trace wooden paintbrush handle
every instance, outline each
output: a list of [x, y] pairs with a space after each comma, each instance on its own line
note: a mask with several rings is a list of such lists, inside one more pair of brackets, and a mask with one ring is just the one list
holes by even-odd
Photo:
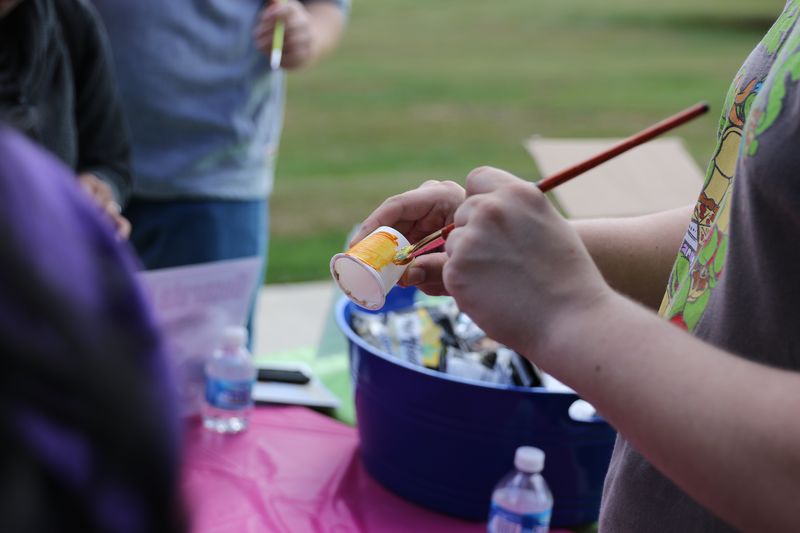
[[707, 112], [709, 108], [708, 103], [699, 103], [627, 138], [605, 151], [591, 158], [544, 179], [537, 183], [540, 190], [546, 192], [563, 183], [598, 166], [603, 163], [691, 120]]
[[[599, 165], [695, 118], [706, 113], [709, 109], [708, 104], [703, 102], [693, 106], [637, 133], [620, 142], [607, 150], [585, 161], [540, 181], [536, 185], [542, 192], [546, 192], [563, 183], [594, 168]], [[414, 257], [439, 246], [445, 241], [450, 233], [455, 227], [454, 222], [439, 230], [440, 235], [409, 256]]]

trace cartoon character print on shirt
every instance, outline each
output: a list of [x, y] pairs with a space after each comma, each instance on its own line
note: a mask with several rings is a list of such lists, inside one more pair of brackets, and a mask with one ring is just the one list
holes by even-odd
[[[795, 32], [788, 38], [776, 64], [778, 65], [768, 81], [770, 86], [764, 96], [760, 98], [753, 110], [745, 130], [745, 142], [743, 153], [748, 157], [752, 157], [757, 154], [759, 147], [759, 137], [771, 128], [778, 119], [783, 109], [789, 83], [797, 83], [800, 79], [800, 32]], [[743, 162], [747, 164], [746, 157]]]
[[718, 140], [717, 150], [710, 163], [704, 186], [694, 210], [693, 215], [671, 275], [660, 313], [675, 323], [689, 330], [693, 329], [705, 308], [711, 289], [716, 285], [724, 265], [725, 246], [727, 245], [728, 199], [732, 186], [746, 112], [763, 83], [758, 80], [751, 80], [745, 84], [735, 82], [734, 87], [743, 85], [735, 95]]
[[[750, 114], [757, 96], [764, 85], [764, 78], [747, 78], [743, 69], [737, 76], [726, 99], [725, 108], [729, 111], [721, 117], [717, 149], [711, 161], [703, 188], [693, 213], [691, 221], [670, 276], [659, 314], [682, 328], [693, 331], [704, 312], [712, 291], [722, 276], [728, 240], [729, 205], [746, 119]], [[781, 46], [787, 33], [791, 31], [800, 11], [798, 7], [800, 0], [795, 0], [789, 4], [783, 14], [763, 40], [761, 44], [769, 55], [773, 56], [781, 49], [788, 48]], [[750, 125], [756, 122], [755, 116], [746, 121]], [[796, 72], [800, 76], [800, 56]]]

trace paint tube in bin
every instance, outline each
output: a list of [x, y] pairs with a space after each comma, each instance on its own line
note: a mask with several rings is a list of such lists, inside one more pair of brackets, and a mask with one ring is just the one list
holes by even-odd
[[388, 353], [393, 354], [393, 344], [391, 336], [385, 323], [385, 315], [370, 313], [354, 310], [352, 314], [352, 322], [354, 331], [369, 344], [378, 349]]
[[387, 316], [387, 326], [391, 335], [395, 346], [394, 355], [407, 362], [417, 365], [422, 365], [422, 343], [421, 332], [422, 328], [418, 314], [415, 312], [408, 312], [406, 313], [389, 313]]
[[509, 359], [508, 358], [511, 371], [512, 382], [514, 385], [526, 387], [538, 387], [543, 385], [543, 381], [541, 371], [527, 359], [523, 356], [514, 351], [504, 347], [502, 350], [510, 352]]
[[371, 345], [405, 362], [457, 376], [500, 385], [513, 385], [529, 387], [541, 386], [541, 376], [537, 368], [519, 354], [490, 338], [465, 314], [460, 312], [451, 299], [434, 304], [423, 304], [400, 310], [382, 313], [353, 312], [353, 329]]
[[387, 314], [387, 323], [390, 333], [393, 337], [396, 348], [393, 353], [403, 360], [418, 365], [433, 369], [438, 369], [442, 346], [440, 328], [433, 320], [427, 308], [422, 306], [401, 312], [391, 312]]

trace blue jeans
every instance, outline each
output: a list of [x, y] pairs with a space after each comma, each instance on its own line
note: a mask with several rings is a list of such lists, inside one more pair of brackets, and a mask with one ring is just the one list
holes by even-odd
[[[242, 201], [216, 200], [154, 200], [132, 199], [124, 212], [132, 226], [131, 241], [147, 270], [253, 256], [263, 257], [261, 281], [266, 269], [269, 216], [268, 202], [264, 200]], [[255, 288], [247, 323], [248, 331], [252, 330], [252, 320], [259, 283]]]

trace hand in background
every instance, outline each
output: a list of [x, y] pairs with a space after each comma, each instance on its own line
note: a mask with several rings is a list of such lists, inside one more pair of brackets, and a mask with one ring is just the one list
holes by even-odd
[[285, 29], [281, 67], [288, 69], [296, 69], [309, 65], [316, 57], [314, 29], [311, 16], [305, 6], [297, 0], [275, 0], [263, 9], [254, 33], [257, 48], [268, 57], [271, 53], [276, 23], [279, 19], [285, 23]]
[[123, 240], [128, 238], [130, 234], [131, 228], [130, 222], [121, 215], [121, 208], [114, 198], [111, 187], [96, 176], [87, 172], [78, 176], [78, 180], [81, 187], [101, 210], [111, 222], [115, 230], [118, 237]]

